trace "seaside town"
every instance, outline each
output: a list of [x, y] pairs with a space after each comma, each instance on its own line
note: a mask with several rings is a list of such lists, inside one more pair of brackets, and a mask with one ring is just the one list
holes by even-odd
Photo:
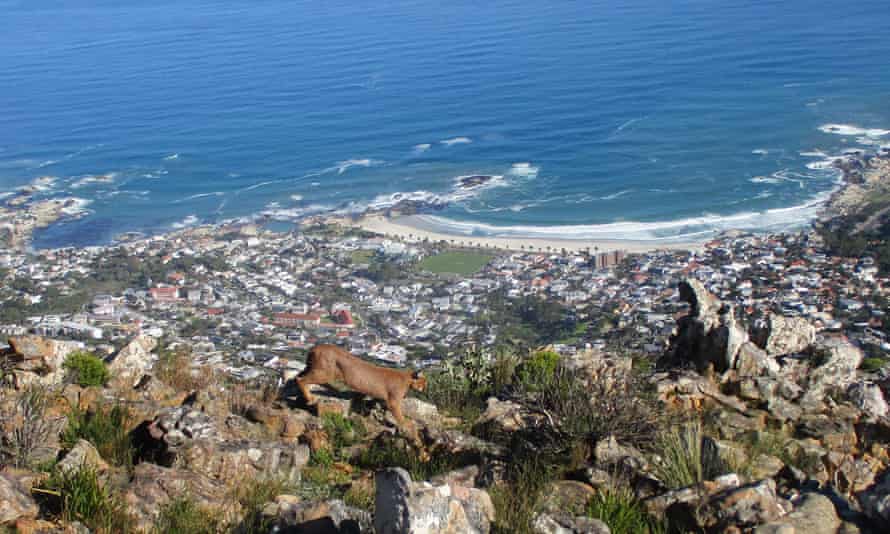
[[[547, 248], [507, 251], [482, 248], [470, 238], [436, 242], [414, 236], [385, 237], [315, 216], [292, 231], [272, 232], [253, 222], [198, 227], [112, 246], [30, 252], [8, 249], [1, 253], [0, 333], [7, 336], [29, 333], [76, 339], [109, 354], [138, 332], [191, 347], [196, 363], [213, 364], [236, 378], [251, 379], [289, 367], [302, 368], [305, 349], [322, 342], [342, 344], [354, 353], [389, 365], [423, 367], [438, 364], [470, 345], [488, 347], [517, 339], [528, 346], [551, 345], [559, 354], [603, 350], [609, 345], [656, 356], [663, 353], [677, 315], [686, 311], [675, 290], [682, 279], [695, 278], [724, 302], [731, 303], [741, 324], [753, 325], [772, 313], [804, 318], [827, 335], [845, 335], [870, 355], [881, 358], [890, 348], [890, 323], [885, 327], [890, 281], [872, 256], [843, 257], [829, 253], [816, 229], [770, 236], [728, 232], [693, 250], [658, 250], [637, 254], [598, 250], [570, 251]], [[549, 335], [527, 335], [537, 317], [526, 322], [524, 332], [498, 314], [525, 320], [515, 308], [541, 300], [553, 305], [556, 321], [543, 328]], [[513, 306], [493, 308], [495, 299]]]

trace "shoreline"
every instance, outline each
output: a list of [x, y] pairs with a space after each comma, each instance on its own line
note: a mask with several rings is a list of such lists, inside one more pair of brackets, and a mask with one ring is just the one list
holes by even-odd
[[555, 239], [524, 237], [469, 236], [428, 230], [412, 224], [412, 215], [389, 217], [378, 213], [364, 215], [357, 220], [329, 219], [331, 221], [408, 242], [435, 241], [444, 241], [450, 244], [515, 251], [558, 251], [562, 249], [575, 252], [584, 251], [642, 253], [658, 250], [701, 250], [708, 239], [700, 241], [669, 242], [611, 239]]

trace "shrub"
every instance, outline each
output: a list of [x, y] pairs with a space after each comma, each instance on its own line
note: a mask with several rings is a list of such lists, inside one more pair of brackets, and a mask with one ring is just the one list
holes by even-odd
[[223, 523], [215, 514], [211, 513], [200, 506], [190, 496], [180, 496], [170, 501], [163, 506], [152, 530], [152, 534], [215, 534], [223, 531]]
[[69, 380], [83, 387], [98, 386], [103, 386], [109, 379], [109, 373], [105, 364], [102, 360], [93, 354], [81, 351], [77, 351], [68, 355], [64, 361], [63, 366], [68, 372], [68, 376]]
[[704, 436], [701, 423], [694, 421], [671, 429], [660, 434], [656, 441], [656, 447], [661, 460], [655, 463], [655, 471], [660, 480], [672, 489], [691, 486], [704, 480], [708, 480], [725, 473], [726, 467], [719, 459], [714, 451], [705, 451], [702, 440]]
[[49, 451], [46, 446], [56, 429], [56, 421], [49, 418], [46, 413], [48, 398], [46, 390], [38, 386], [32, 386], [21, 393], [16, 401], [14, 410], [3, 426], [8, 430], [0, 439], [0, 460], [10, 463], [17, 467], [31, 467], [36, 459], [43, 458]]
[[350, 506], [373, 513], [375, 501], [375, 492], [373, 486], [353, 483], [343, 495], [343, 499], [344, 503]]
[[341, 414], [333, 413], [327, 413], [322, 416], [323, 427], [326, 433], [334, 450], [338, 451], [357, 442], [365, 432], [363, 425], [359, 422], [348, 419]]
[[270, 520], [262, 516], [262, 509], [265, 504], [274, 500], [276, 496], [286, 493], [291, 489], [287, 481], [280, 479], [267, 479], [263, 480], [257, 479], [239, 487], [234, 496], [244, 510], [244, 519], [236, 530], [240, 534], [256, 534], [268, 532], [271, 526]]
[[883, 358], [877, 357], [870, 357], [864, 359], [860, 365], [859, 369], [868, 372], [876, 372], [883, 368], [886, 362]]
[[554, 469], [535, 454], [520, 453], [509, 467], [507, 475], [507, 480], [492, 487], [489, 492], [495, 508], [496, 517], [492, 527], [492, 532], [496, 534], [530, 534], [534, 532], [531, 523], [537, 510], [537, 504], [541, 493], [547, 484], [554, 479]]
[[531, 391], [539, 391], [550, 386], [553, 381], [559, 362], [559, 355], [552, 351], [541, 350], [536, 352], [519, 366], [518, 372], [520, 382], [524, 389]]
[[52, 496], [56, 500], [49, 506], [57, 511], [61, 519], [67, 522], [79, 521], [93, 531], [101, 533], [126, 532], [132, 530], [132, 520], [128, 515], [122, 502], [111, 494], [100, 482], [94, 470], [84, 468], [67, 473], [55, 472], [36, 492], [43, 497]]
[[356, 462], [358, 466], [364, 469], [374, 470], [389, 467], [400, 467], [409, 472], [413, 480], [427, 480], [433, 477], [469, 464], [476, 459], [466, 456], [434, 451], [429, 458], [421, 458], [416, 449], [412, 447], [402, 439], [381, 438], [376, 440], [367, 448], [363, 450]]
[[189, 349], [182, 347], [178, 347], [174, 349], [163, 349], [159, 351], [158, 361], [154, 365], [154, 375], [162, 382], [179, 391], [192, 391], [205, 389], [217, 379], [211, 369], [203, 369], [199, 372], [193, 372], [191, 353]]
[[587, 505], [587, 516], [604, 521], [613, 534], [659, 534], [665, 531], [664, 526], [648, 514], [634, 495], [632, 491], [625, 487], [620, 487], [598, 492]]
[[108, 409], [99, 408], [95, 411], [91, 412], [76, 408], [68, 415], [68, 425], [62, 435], [62, 445], [68, 448], [73, 447], [79, 439], [84, 439], [92, 443], [104, 459], [118, 466], [131, 467], [134, 456], [134, 447], [130, 436], [127, 430], [130, 425], [131, 414], [125, 407], [118, 405]]

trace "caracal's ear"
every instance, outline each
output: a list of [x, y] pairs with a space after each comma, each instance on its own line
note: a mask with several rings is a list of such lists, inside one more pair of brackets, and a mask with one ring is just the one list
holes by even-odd
[[412, 378], [417, 379], [422, 378], [423, 376], [423, 374], [421, 370], [414, 370], [412, 374]]

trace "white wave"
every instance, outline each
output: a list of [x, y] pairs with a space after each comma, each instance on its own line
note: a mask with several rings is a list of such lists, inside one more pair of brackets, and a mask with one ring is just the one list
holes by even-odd
[[752, 183], [780, 184], [783, 180], [775, 177], [756, 176], [748, 180]]
[[539, 167], [534, 166], [530, 163], [526, 162], [522, 162], [518, 163], [514, 163], [511, 167], [509, 173], [512, 175], [531, 178], [536, 177], [539, 171]]
[[317, 187], [321, 185], [321, 183], [319, 182], [312, 182], [311, 181], [310, 186], [315, 187]]
[[207, 197], [218, 197], [226, 195], [221, 191], [214, 191], [216, 192], [200, 193], [191, 195], [175, 201], [172, 203], [176, 204]]
[[162, 159], [165, 161], [169, 161], [176, 160], [181, 156], [177, 153], [173, 153], [173, 154], [167, 156]]
[[171, 224], [171, 227], [175, 229], [181, 229], [186, 228], [190, 226], [193, 226], [199, 222], [198, 216], [194, 215], [189, 215], [179, 222], [175, 222]]
[[15, 195], [17, 193], [13, 192], [0, 192], [0, 199], [3, 199], [8, 198]]
[[754, 149], [751, 154], [764, 156], [769, 154], [769, 150], [767, 149]]
[[418, 144], [413, 147], [413, 151], [416, 153], [420, 153], [428, 151], [431, 147], [432, 145], [429, 143], [421, 143], [423, 144]]
[[40, 169], [40, 168], [44, 168], [55, 164], [59, 162], [58, 160], [47, 160], [38, 164], [35, 168]]
[[840, 135], [874, 137], [880, 137], [890, 135], [890, 130], [882, 129], [870, 129], [848, 124], [824, 124], [819, 127], [819, 130], [825, 133]]
[[281, 207], [280, 203], [276, 201], [272, 201], [274, 202], [269, 202], [266, 206], [266, 208], [271, 209], [276, 209]]
[[69, 217], [76, 217], [84, 215], [90, 212], [86, 208], [93, 202], [87, 199], [75, 197], [72, 197], [64, 199], [66, 205], [60, 210], [63, 214]]
[[764, 191], [759, 193], [752, 198], [755, 199], [764, 199], [769, 198], [773, 196], [773, 192]]
[[600, 197], [597, 198], [600, 200], [611, 200], [619, 198], [623, 196], [631, 193], [636, 190], [630, 189], [628, 190], [623, 190], [615, 193]]
[[294, 201], [295, 202], [299, 202], [303, 200], [303, 196], [298, 194], [292, 194], [294, 195], [290, 195], [290, 199]]
[[329, 212], [333, 211], [333, 207], [328, 205], [316, 204], [309, 205], [305, 207], [284, 209], [277, 206], [271, 206], [276, 203], [270, 203], [265, 210], [260, 213], [261, 216], [279, 221], [292, 221], [308, 215]]
[[117, 173], [110, 173], [102, 175], [91, 175], [80, 178], [71, 184], [71, 188], [79, 188], [90, 185], [99, 184], [106, 184], [113, 183], [117, 177]]
[[882, 143], [878, 138], [864, 137], [856, 137], [856, 142], [861, 145], [872, 146], [878, 146]]
[[472, 139], [468, 137], [456, 137], [448, 139], [441, 140], [440, 143], [446, 146], [451, 146], [461, 144], [467, 144], [472, 143]]
[[799, 155], [803, 157], [808, 157], [825, 158], [829, 157], [825, 152], [818, 150], [814, 151], [805, 151], [799, 152]]
[[342, 174], [352, 167], [363, 167], [367, 168], [376, 165], [382, 164], [384, 161], [365, 158], [363, 159], [351, 159], [339, 162], [338, 162], [334, 168], [338, 171], [338, 174]]
[[788, 229], [800, 227], [818, 215], [820, 207], [830, 197], [831, 191], [827, 191], [800, 205], [784, 208], [745, 212], [728, 215], [705, 214], [701, 216], [677, 220], [650, 222], [624, 221], [595, 225], [532, 226], [525, 225], [498, 226], [485, 223], [460, 221], [434, 215], [416, 215], [411, 217], [422, 227], [447, 233], [471, 236], [514, 237], [651, 241], [675, 241], [714, 234], [723, 231], [734, 229], [757, 231]]
[[35, 179], [28, 185], [19, 189], [22, 190], [27, 190], [31, 192], [44, 192], [52, 190], [55, 186], [58, 179], [54, 176], [43, 176]]

